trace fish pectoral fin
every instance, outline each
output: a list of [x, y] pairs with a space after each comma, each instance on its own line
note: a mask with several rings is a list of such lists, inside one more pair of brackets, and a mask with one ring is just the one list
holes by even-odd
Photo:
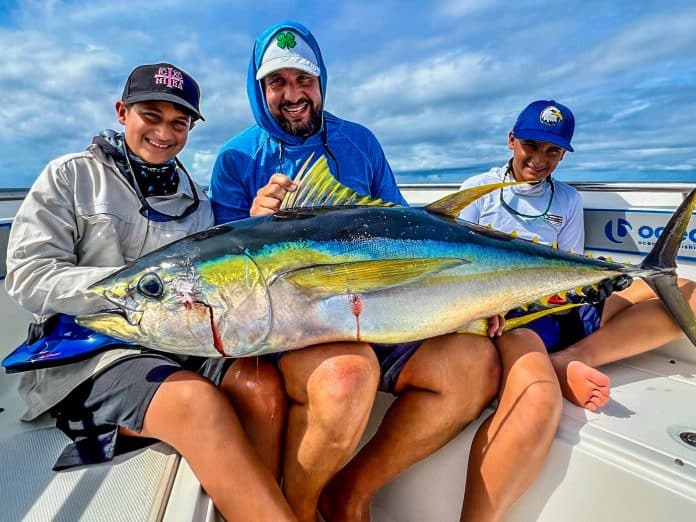
[[507, 186], [523, 184], [528, 184], [528, 182], [503, 182], [499, 183], [489, 184], [464, 189], [448, 195], [427, 205], [423, 208], [429, 212], [450, 217], [457, 217], [462, 210], [471, 203], [482, 196], [491, 192]]
[[[553, 306], [535, 312], [512, 318], [506, 318], [503, 330], [506, 332], [524, 325], [541, 317], [548, 315], [566, 311], [584, 305], [580, 303], [575, 304], [571, 303], [566, 305]], [[461, 328], [455, 331], [457, 333], [471, 333], [486, 336], [488, 331], [488, 320], [483, 318], [469, 322]]]
[[315, 293], [322, 295], [339, 295], [349, 293], [360, 293], [376, 291], [412, 283], [445, 270], [468, 263], [467, 260], [456, 258], [411, 258], [409, 259], [389, 259], [347, 262], [322, 265], [314, 265], [290, 271], [279, 275], [275, 280], [282, 278], [289, 281], [298, 286], [310, 289]]
[[307, 208], [311, 207], [361, 205], [366, 206], [398, 206], [392, 203], [365, 195], [361, 195], [340, 183], [331, 173], [326, 156], [322, 155], [308, 168], [313, 156], [312, 153], [305, 162], [294, 180], [297, 186], [295, 192], [287, 192], [281, 204], [280, 209]]

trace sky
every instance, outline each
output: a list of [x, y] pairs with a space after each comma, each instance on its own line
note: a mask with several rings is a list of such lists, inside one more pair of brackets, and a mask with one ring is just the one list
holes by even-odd
[[138, 64], [168, 61], [180, 67], [197, 79], [202, 89], [201, 109], [206, 118], [190, 134], [188, 144], [180, 156], [197, 182], [207, 185], [213, 163], [222, 143], [254, 123], [245, 89], [247, 67], [255, 38], [264, 28], [286, 19], [297, 20], [310, 28], [320, 45], [328, 73], [326, 109], [339, 116], [366, 125], [379, 139], [399, 181], [459, 181], [466, 175], [501, 165], [508, 159], [507, 134], [519, 112], [532, 100], [553, 99], [572, 108], [576, 118], [575, 153], [567, 154], [555, 173], [561, 179], [596, 181], [611, 179], [696, 182], [696, 4], [690, 0], [655, 1], [559, 0], [467, 0], [432, 2], [405, 1], [227, 0], [121, 0], [112, 3], [81, 0], [0, 0], [0, 188], [28, 188], [47, 162], [66, 153], [83, 150], [100, 129], [120, 129], [113, 110], [129, 72]]

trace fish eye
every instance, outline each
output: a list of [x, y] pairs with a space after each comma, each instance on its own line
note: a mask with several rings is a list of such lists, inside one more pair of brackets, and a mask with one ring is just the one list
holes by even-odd
[[163, 294], [164, 286], [159, 276], [152, 273], [148, 273], [141, 277], [137, 284], [137, 288], [140, 293], [148, 297], [155, 298], [160, 298]]

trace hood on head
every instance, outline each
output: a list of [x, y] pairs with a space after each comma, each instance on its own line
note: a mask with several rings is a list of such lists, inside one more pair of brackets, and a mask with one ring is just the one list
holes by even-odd
[[325, 102], [325, 97], [327, 78], [326, 70], [319, 46], [311, 32], [300, 23], [292, 21], [283, 21], [264, 30], [256, 39], [248, 69], [247, 82], [247, 92], [253, 114], [258, 125], [269, 133], [273, 138], [288, 144], [294, 145], [303, 143], [305, 138], [286, 133], [271, 115], [266, 103], [261, 80], [256, 80], [256, 75], [261, 63], [265, 50], [278, 32], [290, 29], [297, 32], [308, 44], [316, 56], [320, 70], [319, 77], [322, 101]]

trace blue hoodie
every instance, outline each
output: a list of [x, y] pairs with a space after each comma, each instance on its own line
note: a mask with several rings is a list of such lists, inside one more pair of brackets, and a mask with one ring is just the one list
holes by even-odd
[[247, 92], [256, 124], [234, 137], [223, 146], [216, 160], [212, 174], [210, 192], [216, 223], [222, 223], [248, 217], [253, 200], [258, 190], [265, 186], [274, 173], [281, 172], [293, 178], [309, 155], [315, 152], [315, 159], [322, 155], [326, 155], [332, 172], [341, 182], [359, 193], [406, 205], [382, 149], [375, 136], [365, 127], [339, 118], [327, 112], [323, 111], [323, 127], [316, 133], [306, 138], [286, 133], [272, 116], [265, 101], [262, 80], [256, 80], [256, 74], [266, 48], [277, 32], [292, 29], [302, 36], [315, 53], [320, 71], [321, 101], [325, 101], [327, 79], [326, 68], [317, 42], [307, 28], [296, 22], [286, 21], [266, 29], [256, 40], [248, 69]]

